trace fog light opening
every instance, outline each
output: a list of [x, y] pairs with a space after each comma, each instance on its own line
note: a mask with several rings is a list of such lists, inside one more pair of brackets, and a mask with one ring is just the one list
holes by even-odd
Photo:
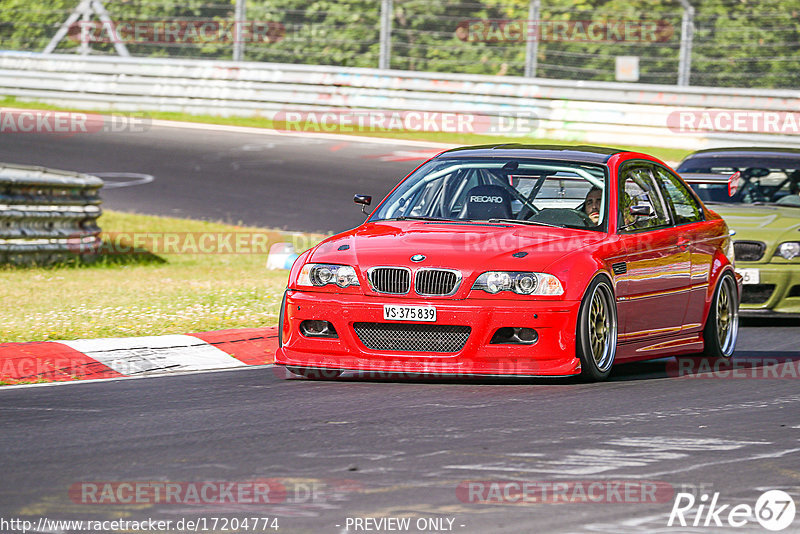
[[307, 337], [326, 338], [338, 338], [338, 334], [333, 324], [327, 321], [319, 320], [305, 320], [301, 322], [300, 327], [301, 334]]
[[530, 345], [535, 344], [538, 340], [538, 333], [535, 329], [524, 327], [502, 327], [497, 330], [491, 339], [490, 344], [517, 344]]

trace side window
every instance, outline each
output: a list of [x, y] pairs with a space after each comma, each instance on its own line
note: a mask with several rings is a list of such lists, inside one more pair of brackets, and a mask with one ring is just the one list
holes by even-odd
[[[670, 220], [660, 188], [658, 188], [649, 168], [645, 166], [627, 166], [620, 172], [619, 193], [619, 221], [620, 231], [626, 233], [669, 226]], [[632, 215], [629, 209], [633, 206], [648, 208], [649, 215]]]
[[656, 175], [667, 196], [668, 202], [671, 203], [677, 224], [684, 224], [698, 221], [703, 219], [702, 210], [694, 198], [687, 189], [685, 185], [676, 177], [661, 167], [656, 167]]

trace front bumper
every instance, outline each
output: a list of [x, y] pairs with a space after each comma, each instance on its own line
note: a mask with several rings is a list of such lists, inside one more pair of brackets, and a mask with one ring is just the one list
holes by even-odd
[[[384, 297], [299, 291], [291, 291], [287, 292], [282, 331], [282, 346], [276, 354], [276, 364], [301, 367], [414, 374], [504, 376], [567, 376], [581, 373], [575, 350], [575, 330], [580, 301], [545, 300], [476, 299], [460, 300]], [[354, 323], [401, 324], [383, 320], [383, 304], [435, 306], [437, 310], [437, 325], [470, 326], [471, 332], [461, 351], [451, 353], [374, 350], [367, 348], [354, 329]], [[538, 333], [538, 341], [531, 345], [509, 344], [490, 344], [493, 335], [501, 327], [533, 327]], [[324, 320], [333, 324], [339, 337], [334, 339], [307, 337], [300, 333], [300, 323], [304, 320]], [[415, 326], [429, 323], [414, 322]]]
[[740, 306], [740, 315], [747, 317], [766, 316], [788, 316], [800, 314], [800, 266], [794, 264], [737, 262], [736, 269], [759, 269], [759, 284], [743, 284], [742, 302]]

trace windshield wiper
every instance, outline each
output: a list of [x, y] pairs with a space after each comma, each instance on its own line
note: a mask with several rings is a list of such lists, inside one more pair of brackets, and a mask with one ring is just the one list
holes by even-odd
[[559, 228], [564, 228], [564, 226], [528, 220], [512, 219], [491, 218], [486, 221], [492, 223], [512, 223], [526, 225], [544, 226], [548, 227]]

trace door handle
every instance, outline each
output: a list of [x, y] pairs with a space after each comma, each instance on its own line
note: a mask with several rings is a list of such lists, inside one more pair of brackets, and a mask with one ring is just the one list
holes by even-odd
[[682, 251], [686, 251], [689, 247], [690, 245], [690, 241], [686, 239], [682, 238], [679, 238], [677, 247]]

